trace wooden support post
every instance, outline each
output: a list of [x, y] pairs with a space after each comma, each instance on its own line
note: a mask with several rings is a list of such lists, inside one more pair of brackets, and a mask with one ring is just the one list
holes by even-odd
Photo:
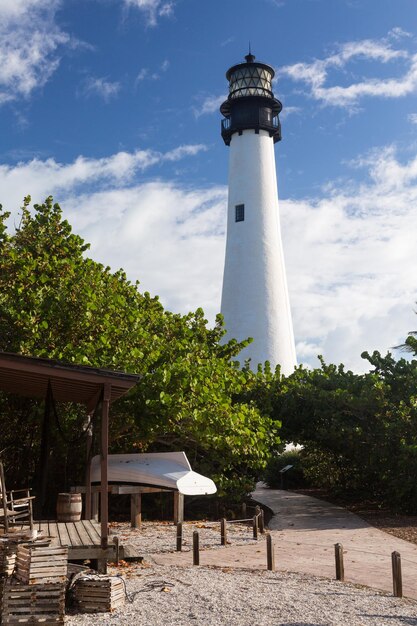
[[3, 510], [4, 520], [4, 527], [5, 533], [8, 533], [9, 527], [8, 521], [7, 506], [7, 500], [5, 482], [4, 470], [3, 463], [0, 462], [0, 491], [2, 495]]
[[266, 537], [267, 557], [267, 569], [270, 571], [275, 571], [275, 558], [273, 541], [272, 537], [270, 533], [267, 533]]
[[221, 525], [221, 544], [222, 546], [226, 546], [227, 544], [227, 534], [226, 519], [224, 518], [222, 518], [220, 523]]
[[242, 518], [245, 519], [246, 519], [247, 515], [247, 507], [246, 503], [242, 503]]
[[89, 417], [90, 422], [87, 430], [86, 453], [86, 466], [85, 483], [86, 487], [85, 500], [85, 513], [84, 518], [87, 520], [93, 519], [92, 503], [91, 476], [91, 461], [92, 455], [93, 437], [92, 414], [90, 412]]
[[258, 517], [255, 515], [253, 518], [253, 538], [257, 540], [258, 538]]
[[260, 531], [262, 534], [265, 533], [264, 515], [264, 511], [265, 510], [261, 509], [259, 519], [259, 527]]
[[103, 574], [107, 574], [107, 559], [97, 559], [96, 563], [97, 567], [96, 568], [98, 573]]
[[141, 493], [132, 493], [131, 496], [131, 528], [141, 528], [142, 516], [142, 512]]
[[402, 597], [403, 595], [402, 582], [402, 578], [401, 557], [399, 552], [395, 551], [391, 554], [392, 562], [393, 587], [393, 595], [396, 597]]
[[184, 520], [184, 495], [178, 491], [174, 491], [174, 523], [182, 523]]
[[[33, 519], [33, 510], [32, 501], [30, 498], [28, 502], [29, 514], [29, 524], [31, 532], [34, 528]], [[30, 496], [30, 492], [28, 489], [27, 495], [28, 493], [28, 497]]]
[[194, 531], [193, 534], [193, 565], [197, 566], [200, 564], [199, 549], [199, 535], [198, 531]]
[[335, 557], [336, 575], [336, 579], [340, 581], [344, 581], [344, 567], [343, 552], [343, 548], [342, 544], [338, 543], [334, 545], [335, 551]]
[[117, 567], [119, 565], [120, 555], [120, 551], [119, 538], [120, 537], [116, 536], [113, 538], [113, 542], [115, 546], [115, 561]]
[[[100, 496], [99, 492], [93, 492], [91, 495], [91, 519], [98, 521], [99, 519], [99, 498]], [[87, 497], [87, 491], [86, 493], [86, 499]]]
[[101, 496], [100, 500], [101, 516], [101, 545], [105, 550], [108, 546], [108, 454], [109, 432], [109, 409], [111, 392], [111, 388], [110, 384], [106, 383], [103, 388], [102, 410], [101, 421]]
[[182, 551], [183, 537], [183, 526], [181, 522], [178, 522], [176, 528], [177, 528], [176, 541], [176, 550], [178, 551]]

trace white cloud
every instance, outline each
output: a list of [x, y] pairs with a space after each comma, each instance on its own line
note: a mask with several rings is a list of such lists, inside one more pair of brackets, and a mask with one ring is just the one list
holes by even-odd
[[405, 38], [410, 38], [413, 36], [411, 32], [406, 31], [400, 27], [395, 27], [389, 31], [388, 35], [392, 38], [396, 40], [397, 40]]
[[202, 99], [201, 103], [197, 106], [193, 107], [193, 111], [196, 118], [200, 117], [201, 115], [215, 113], [213, 112], [218, 112], [220, 105], [226, 100], [226, 96], [224, 94], [219, 96], [210, 95]]
[[[345, 107], [355, 106], [364, 97], [400, 98], [415, 92], [417, 88], [417, 54], [411, 55], [406, 51], [401, 49], [394, 49], [388, 39], [377, 40], [365, 40], [354, 42], [349, 42], [340, 46], [337, 52], [324, 59], [316, 60], [311, 63], [298, 63], [279, 69], [279, 75], [289, 77], [295, 81], [302, 82], [308, 86], [310, 96], [326, 105]], [[346, 86], [339, 85], [327, 86], [329, 69], [343, 70], [352, 60], [371, 60], [385, 64], [391, 61], [401, 61], [403, 65], [403, 75], [395, 78], [387, 78], [369, 77]], [[397, 38], [404, 37], [407, 33], [394, 29]]]
[[87, 97], [95, 95], [101, 97], [105, 102], [109, 102], [112, 98], [116, 97], [120, 90], [121, 86], [119, 82], [112, 82], [102, 77], [95, 77], [89, 76], [84, 82], [83, 88], [83, 92]]
[[139, 9], [141, 11], [145, 14], [147, 22], [149, 26], [156, 26], [159, 17], [169, 17], [173, 14], [174, 6], [174, 2], [163, 0], [122, 0], [125, 6], [129, 8], [131, 7]]
[[311, 355], [318, 347], [328, 360], [336, 362], [344, 361], [351, 367], [358, 369], [367, 367], [359, 358], [361, 351], [377, 349], [384, 351], [402, 342], [410, 330], [415, 327], [414, 303], [417, 299], [417, 285], [415, 279], [417, 263], [417, 249], [415, 245], [415, 234], [417, 227], [417, 156], [406, 163], [400, 162], [392, 146], [371, 153], [355, 162], [356, 167], [366, 168], [369, 174], [367, 182], [359, 185], [347, 182], [339, 182], [328, 189], [323, 197], [314, 200], [296, 201], [285, 200], [281, 203], [283, 228], [296, 335], [299, 342], [300, 359], [311, 360]]
[[139, 172], [143, 172], [151, 167], [164, 162], [174, 162], [186, 157], [194, 156], [207, 148], [201, 144], [180, 146], [165, 153], [149, 150], [138, 150], [132, 153], [126, 152], [120, 152], [105, 158], [97, 159], [80, 156], [71, 163], [63, 164], [51, 159], [44, 160], [36, 159], [25, 162], [21, 162], [14, 166], [6, 165], [0, 165], [0, 189], [3, 196], [0, 200], [4, 207], [11, 210], [19, 206], [24, 196], [30, 194], [35, 201], [40, 202], [47, 194], [61, 194], [65, 197], [75, 189], [79, 191], [81, 187], [95, 185], [99, 188], [112, 186], [117, 188], [133, 181], [135, 176]]
[[136, 78], [135, 82], [137, 83], [141, 82], [147, 78], [149, 74], [149, 72], [148, 68], [142, 68], [139, 72]]
[[172, 162], [198, 154], [205, 146], [181, 146], [165, 153], [142, 151], [112, 155], [105, 159], [88, 159], [80, 157], [70, 164], [61, 164], [52, 159], [44, 161], [34, 160], [14, 166], [0, 166], [0, 187], [4, 209], [12, 211], [11, 224], [18, 223], [18, 210], [24, 195], [30, 193], [34, 202], [40, 202], [50, 193], [61, 205], [74, 230], [92, 244], [90, 253], [92, 257], [115, 269], [123, 267], [131, 280], [141, 280], [141, 289], [161, 296], [161, 301], [172, 310], [185, 312], [203, 305], [212, 319], [219, 309], [223, 260], [226, 187], [195, 188], [155, 179], [149, 182], [138, 182], [137, 173], [163, 162]]
[[280, 115], [281, 119], [284, 119], [290, 115], [300, 113], [302, 110], [302, 108], [298, 106], [284, 106], [282, 111]]
[[417, 113], [413, 113], [408, 115], [408, 121], [413, 124], [417, 124]]
[[162, 301], [170, 310], [186, 312], [202, 306], [211, 318], [219, 311], [223, 259], [224, 225], [226, 190], [223, 186], [204, 189], [188, 189], [169, 182], [152, 182], [79, 196], [74, 195], [66, 199], [65, 206], [71, 223], [92, 245], [92, 256], [115, 269], [122, 266], [129, 277], [140, 280], [142, 290], [160, 295]]
[[1, 0], [0, 5], [0, 105], [21, 98], [28, 98], [34, 90], [43, 87], [57, 68], [59, 64], [59, 51], [63, 46], [71, 44], [76, 45], [69, 35], [61, 30], [55, 22], [55, 14], [61, 4], [61, 0]]
[[[357, 159], [349, 166], [363, 168], [367, 174], [361, 186], [347, 180], [331, 183], [319, 197], [301, 200], [281, 199], [281, 222], [299, 360], [316, 366], [315, 356], [321, 352], [329, 362], [343, 362], [356, 371], [368, 367], [359, 357], [363, 350], [379, 349], [383, 352], [402, 341], [415, 326], [414, 304], [417, 299], [415, 233], [417, 229], [417, 157], [403, 162], [390, 145]], [[23, 195], [30, 193], [35, 202], [52, 193], [63, 208], [75, 231], [92, 243], [90, 256], [116, 269], [123, 266], [131, 280], [139, 278], [142, 289], [161, 296], [163, 303], [172, 311], [185, 312], [201, 305], [212, 322], [219, 309], [225, 243], [224, 239], [227, 189], [223, 186], [205, 188], [149, 178], [149, 167], [196, 155], [205, 146], [181, 146], [164, 153], [142, 150], [131, 153], [122, 152], [103, 159], [78, 158], [73, 163], [61, 164], [53, 160], [34, 160], [0, 167], [0, 188], [5, 209], [14, 210], [14, 220]], [[146, 183], [139, 176], [145, 169], [148, 173]]]
[[[161, 77], [158, 72], [150, 72], [149, 68], [143, 67], [139, 72], [135, 80], [135, 85], [145, 80], [159, 80]], [[169, 60], [164, 60], [160, 66], [160, 71], [164, 73], [169, 69], [170, 65]]]
[[228, 38], [221, 42], [220, 45], [222, 47], [224, 47], [235, 41], [235, 37], [228, 37]]

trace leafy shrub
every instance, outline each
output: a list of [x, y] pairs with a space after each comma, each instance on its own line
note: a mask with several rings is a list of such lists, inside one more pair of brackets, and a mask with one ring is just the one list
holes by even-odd
[[[303, 461], [303, 456], [302, 451], [296, 450], [291, 450], [272, 457], [268, 463], [263, 476], [265, 483], [271, 488], [281, 488], [282, 484], [284, 488], [291, 489], [304, 487], [309, 484], [304, 474]], [[286, 465], [294, 466], [284, 474], [283, 483], [281, 481], [282, 476], [280, 472]]]

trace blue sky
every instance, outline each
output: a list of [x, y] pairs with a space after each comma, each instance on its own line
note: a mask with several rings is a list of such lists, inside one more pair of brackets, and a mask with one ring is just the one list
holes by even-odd
[[359, 371], [367, 367], [360, 357], [362, 350], [386, 350], [402, 341], [416, 326], [417, 276], [417, 7], [414, 0], [171, 0], [0, 0], [0, 201], [12, 214], [11, 223], [17, 223], [22, 196], [30, 194], [37, 203], [52, 193], [76, 231], [92, 244], [90, 256], [114, 268], [123, 267], [132, 280], [140, 279], [142, 288], [160, 296], [167, 308], [181, 313], [202, 306], [211, 322], [219, 309], [224, 255], [228, 152], [221, 139], [219, 105], [227, 93], [226, 70], [246, 55], [249, 40], [257, 59], [273, 65], [278, 73], [274, 92], [284, 105], [282, 117], [283, 140], [276, 147], [282, 231], [299, 362], [316, 366], [316, 354]]

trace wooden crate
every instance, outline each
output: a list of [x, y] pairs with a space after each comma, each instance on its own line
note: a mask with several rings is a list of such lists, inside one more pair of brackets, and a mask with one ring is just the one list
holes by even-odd
[[86, 575], [76, 580], [74, 586], [73, 595], [76, 607], [82, 612], [109, 612], [123, 605], [125, 601], [125, 588], [123, 579], [115, 576], [95, 575]]
[[12, 577], [3, 580], [0, 589], [0, 622], [2, 626], [28, 625], [33, 626], [39, 624], [46, 626], [64, 626], [65, 614], [65, 584], [61, 583], [34, 585], [24, 584]]
[[15, 568], [17, 547], [16, 543], [12, 543], [7, 541], [0, 541], [0, 576], [11, 576], [13, 573]]
[[53, 547], [49, 546], [43, 547], [30, 546], [22, 544], [18, 546], [16, 564], [16, 569], [15, 576], [22, 582], [28, 584], [55, 583], [65, 582], [67, 573], [68, 561], [68, 547]]

